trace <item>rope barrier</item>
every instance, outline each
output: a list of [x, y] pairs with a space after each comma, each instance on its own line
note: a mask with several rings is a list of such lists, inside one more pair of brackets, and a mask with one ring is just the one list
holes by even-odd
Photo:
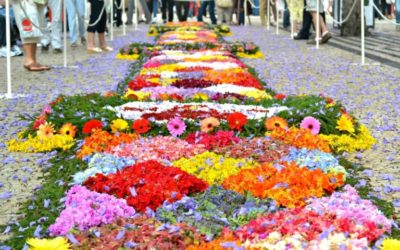
[[253, 8], [258, 9], [261, 7], [254, 5], [256, 4], [252, 1], [254, 0], [248, 0], [248, 1], [252, 7]]
[[[25, 18], [29, 20], [32, 25], [33, 26], [38, 29], [42, 31], [43, 32], [47, 32], [51, 30], [48, 28], [40, 27], [40, 25], [38, 25], [33, 22], [32, 21], [29, 17], [25, 9], [22, 5], [22, 1], [18, 1], [21, 9], [22, 9], [23, 12], [25, 16]], [[28, 1], [24, 1], [25, 3]]]
[[341, 20], [343, 21], [338, 21], [333, 18], [333, 16], [331, 16], [333, 20], [333, 22], [340, 25], [348, 21], [348, 20], [353, 12], [355, 8], [356, 4], [359, 1], [355, 0], [357, 1], [354, 1], [353, 5], [350, 10], [348, 14], [345, 19]]
[[375, 4], [375, 3], [372, 2], [373, 6], [375, 9], [379, 14], [387, 23], [391, 23], [395, 25], [399, 25], [400, 27], [400, 23], [397, 23], [389, 19], [385, 16], [383, 14], [378, 8]]

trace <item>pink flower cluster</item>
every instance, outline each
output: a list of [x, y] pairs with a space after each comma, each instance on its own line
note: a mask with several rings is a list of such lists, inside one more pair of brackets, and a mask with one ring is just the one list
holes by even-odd
[[61, 235], [66, 235], [70, 230], [75, 227], [81, 231], [89, 229], [90, 227], [97, 226], [104, 224], [109, 224], [120, 218], [128, 218], [134, 215], [135, 211], [132, 207], [128, 206], [124, 199], [119, 199], [107, 194], [102, 194], [91, 191], [84, 187], [79, 185], [76, 185], [71, 188], [67, 194], [65, 205], [66, 207], [61, 213], [54, 224], [52, 224], [49, 228], [50, 235], [54, 236]]
[[128, 144], [122, 144], [113, 148], [107, 152], [115, 156], [122, 157], [131, 157], [135, 158], [136, 162], [141, 162], [150, 160], [163, 161], [161, 160], [174, 161], [184, 157], [189, 158], [202, 153], [206, 151], [204, 145], [198, 144], [191, 144], [181, 139], [170, 136], [159, 136], [152, 138], [142, 138]]
[[368, 227], [375, 230], [378, 235], [390, 231], [391, 225], [391, 221], [385, 217], [385, 215], [369, 200], [360, 199], [356, 189], [349, 185], [347, 185], [343, 188], [344, 192], [334, 192], [330, 197], [314, 198], [306, 207], [306, 209], [315, 211], [319, 213], [334, 213], [338, 218], [347, 219], [354, 221], [362, 227], [366, 227], [366, 225], [373, 224]]

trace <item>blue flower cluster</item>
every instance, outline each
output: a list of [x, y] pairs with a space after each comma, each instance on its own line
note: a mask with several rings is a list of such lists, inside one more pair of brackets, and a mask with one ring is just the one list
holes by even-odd
[[219, 235], [224, 227], [228, 227], [234, 229], [256, 218], [258, 214], [274, 212], [277, 208], [274, 201], [264, 199], [264, 200], [256, 198], [250, 195], [242, 195], [230, 190], [226, 190], [220, 186], [213, 185], [203, 193], [197, 194], [191, 197], [185, 196], [180, 200], [173, 203], [165, 202], [162, 207], [158, 208], [156, 212], [156, 216], [161, 222], [170, 223], [184, 222], [191, 226], [198, 228], [200, 232], [206, 234], [207, 238], [211, 239]]
[[306, 167], [311, 170], [321, 169], [324, 173], [343, 173], [346, 177], [347, 173], [344, 167], [340, 165], [338, 161], [332, 154], [323, 152], [319, 150], [311, 150], [304, 148], [299, 149], [294, 147], [291, 147], [288, 155], [282, 158], [283, 161], [291, 162], [292, 161], [296, 162], [297, 165], [301, 166]]
[[73, 177], [73, 184], [80, 184], [82, 183], [91, 176], [93, 176], [98, 173], [107, 174], [114, 173], [118, 170], [122, 170], [124, 167], [134, 165], [135, 161], [130, 158], [118, 157], [110, 154], [100, 153], [96, 153], [88, 159], [88, 167], [85, 171], [77, 172]]

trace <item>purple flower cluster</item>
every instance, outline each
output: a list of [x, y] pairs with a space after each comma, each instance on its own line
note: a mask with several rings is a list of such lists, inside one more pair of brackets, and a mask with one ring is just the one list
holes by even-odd
[[110, 195], [90, 191], [82, 186], [76, 185], [71, 188], [67, 194], [65, 205], [67, 206], [61, 213], [54, 224], [49, 227], [50, 234], [53, 236], [62, 235], [66, 235], [69, 231], [71, 229], [75, 227], [81, 231], [87, 230], [91, 227], [103, 224], [109, 224], [113, 222], [118, 218], [128, 218], [134, 215], [135, 211], [132, 207], [128, 206], [125, 200], [116, 198]]

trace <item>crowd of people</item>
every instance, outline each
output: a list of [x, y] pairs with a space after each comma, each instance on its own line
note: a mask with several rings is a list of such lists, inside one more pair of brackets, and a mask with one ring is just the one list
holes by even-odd
[[[24, 55], [24, 67], [30, 71], [41, 71], [50, 69], [49, 66], [40, 64], [36, 59], [36, 51], [39, 44], [43, 53], [52, 50], [55, 54], [62, 53], [63, 48], [62, 39], [62, 4], [63, 0], [10, 0], [11, 47], [10, 56]], [[244, 7], [246, 1], [242, 0], [113, 0], [113, 22], [117, 27], [122, 25], [122, 1], [126, 1], [127, 10], [126, 14], [127, 18], [126, 25], [133, 25], [133, 12], [138, 11], [138, 22], [156, 23], [160, 11], [162, 23], [176, 21], [185, 22], [190, 17], [199, 21], [203, 21], [205, 16], [209, 17], [211, 24], [244, 24], [246, 16], [251, 14], [252, 8], [251, 2], [247, 1], [247, 14]], [[266, 25], [266, 17], [272, 18], [271, 25], [276, 25], [279, 14], [277, 10], [278, 3], [284, 5], [283, 24], [284, 29], [290, 27], [290, 21], [296, 22], [294, 26], [296, 30], [295, 40], [306, 40], [311, 44], [316, 43], [318, 39], [321, 44], [326, 43], [332, 37], [325, 22], [325, 11], [330, 11], [333, 0], [320, 0], [317, 7], [317, 0], [259, 0], [259, 12], [261, 25]], [[108, 0], [88, 0], [90, 8], [86, 9], [88, 3], [84, 0], [65, 0], [66, 8], [69, 39], [70, 46], [74, 48], [81, 44], [86, 47], [88, 53], [100, 53], [114, 50], [107, 43], [105, 38], [107, 30], [107, 21], [110, 17]], [[371, 0], [379, 7], [386, 18], [391, 19], [395, 18], [400, 25], [400, 0]], [[7, 56], [6, 39], [5, 0], [0, 0], [0, 56]], [[320, 28], [316, 33], [315, 38], [309, 39], [311, 27], [315, 27], [318, 19]], [[85, 23], [86, 12], [90, 12], [89, 23]], [[98, 45], [96, 45], [96, 32], [98, 37]], [[236, 16], [235, 23], [232, 16]], [[139, 4], [136, 9], [135, 3]], [[140, 18], [144, 15], [144, 19]]]

